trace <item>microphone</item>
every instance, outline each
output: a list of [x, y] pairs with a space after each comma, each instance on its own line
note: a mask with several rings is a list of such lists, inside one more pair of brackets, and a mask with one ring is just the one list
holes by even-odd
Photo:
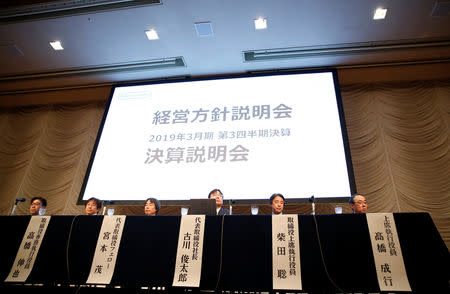
[[106, 207], [107, 205], [111, 205], [115, 202], [112, 200], [103, 200], [104, 205], [103, 206], [103, 215], [105, 215], [106, 211]]
[[20, 202], [25, 202], [25, 198], [17, 198], [16, 200], [15, 198], [15, 203], [11, 212], [10, 215], [14, 215], [15, 212], [18, 204]]
[[312, 202], [312, 215], [315, 215], [315, 198], [313, 194], [308, 200], [311, 204]]
[[231, 199], [229, 201], [229, 205], [230, 215], [232, 215], [232, 204], [236, 203], [235, 202], [235, 200]]

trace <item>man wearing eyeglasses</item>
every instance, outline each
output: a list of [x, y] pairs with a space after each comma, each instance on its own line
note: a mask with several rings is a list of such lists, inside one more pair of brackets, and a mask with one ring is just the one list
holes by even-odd
[[350, 206], [354, 214], [355, 213], [366, 213], [368, 207], [367, 202], [365, 197], [359, 194], [352, 194], [349, 201]]
[[216, 209], [217, 215], [230, 215], [230, 211], [227, 209], [222, 207], [223, 203], [223, 196], [222, 192], [218, 189], [213, 189], [209, 194], [208, 198], [217, 200], [216, 201]]
[[46, 209], [47, 203], [46, 199], [42, 197], [33, 197], [31, 200], [30, 208], [29, 210], [31, 215], [42, 215], [44, 214]]

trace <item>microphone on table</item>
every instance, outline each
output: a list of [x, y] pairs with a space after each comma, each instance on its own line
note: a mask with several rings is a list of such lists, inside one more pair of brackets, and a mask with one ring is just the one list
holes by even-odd
[[236, 203], [235, 202], [235, 200], [231, 199], [229, 201], [229, 205], [230, 215], [232, 215], [232, 204]]
[[103, 206], [103, 215], [105, 215], [106, 207], [107, 205], [111, 205], [115, 203], [114, 202], [113, 200], [103, 200], [104, 205]]
[[313, 194], [308, 200], [311, 204], [312, 202], [312, 215], [315, 215], [315, 198]]

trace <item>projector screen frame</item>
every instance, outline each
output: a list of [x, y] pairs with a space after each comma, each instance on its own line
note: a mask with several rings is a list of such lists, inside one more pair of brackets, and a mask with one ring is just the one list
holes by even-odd
[[[88, 201], [83, 199], [84, 194], [92, 167], [111, 103], [116, 89], [120, 87], [159, 84], [179, 83], [201, 81], [255, 77], [299, 74], [320, 73], [331, 73], [333, 78], [337, 106], [343, 145], [350, 189], [351, 194], [357, 193], [352, 161], [347, 131], [343, 106], [338, 77], [337, 70], [333, 69], [303, 70], [299, 69], [271, 70], [259, 72], [251, 72], [235, 74], [227, 74], [199, 77], [189, 77], [191, 76], [155, 79], [133, 83], [119, 83], [112, 86], [102, 119], [92, 151], [83, 181], [79, 194], [77, 205], [84, 205]], [[232, 204], [237, 205], [268, 204], [269, 194], [267, 198], [255, 199], [229, 199], [224, 192], [224, 206]], [[348, 201], [350, 195], [344, 195], [341, 197], [318, 197], [313, 200], [317, 203], [344, 203]], [[99, 199], [105, 201], [111, 201], [116, 205], [144, 205], [145, 200], [121, 200]], [[188, 204], [189, 198], [182, 200], [160, 200], [162, 206], [183, 206]], [[289, 198], [289, 194], [285, 196], [289, 204], [303, 204], [310, 203], [310, 198]], [[209, 191], [205, 191], [205, 198], [206, 198]], [[157, 197], [157, 195], [151, 196], [149, 193], [149, 197]]]

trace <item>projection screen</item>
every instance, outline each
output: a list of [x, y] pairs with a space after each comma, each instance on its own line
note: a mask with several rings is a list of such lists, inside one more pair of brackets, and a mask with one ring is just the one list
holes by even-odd
[[177, 81], [117, 86], [113, 88], [80, 194], [80, 201], [93, 197], [105, 200], [143, 200], [149, 197], [154, 197], [160, 200], [186, 200], [194, 198], [206, 198], [210, 190], [220, 188], [227, 199], [266, 200], [275, 192], [283, 194], [286, 198], [333, 197], [347, 197], [354, 191], [354, 182], [344, 120], [335, 70], [318, 72], [292, 72], [279, 74], [250, 75], [209, 79], [188, 79]]

